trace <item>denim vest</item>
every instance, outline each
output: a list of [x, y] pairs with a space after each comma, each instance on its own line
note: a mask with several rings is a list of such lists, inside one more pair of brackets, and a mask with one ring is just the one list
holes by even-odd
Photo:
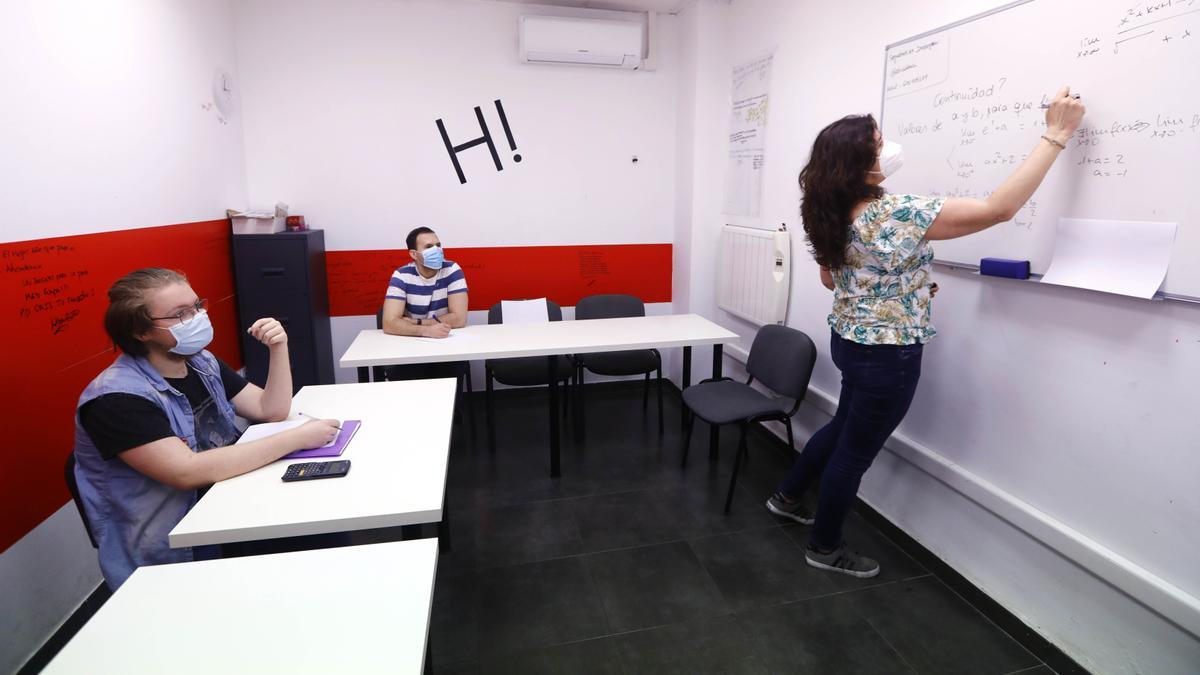
[[[173, 388], [145, 358], [122, 354], [87, 386], [78, 401], [75, 419], [75, 473], [81, 499], [98, 545], [100, 567], [109, 587], [115, 591], [138, 566], [194, 560], [192, 548], [170, 549], [167, 535], [198, 500], [197, 493], [191, 490], [178, 490], [140, 473], [118, 458], [105, 461], [79, 421], [79, 409], [88, 402], [103, 395], [117, 393], [138, 395], [158, 405], [169, 419], [173, 432], [195, 452], [201, 447], [219, 447], [233, 443], [238, 436], [234, 411], [225, 394], [218, 361], [207, 350], [187, 359], [207, 388], [217, 412], [215, 428], [196, 429], [192, 408], [185, 395]], [[204, 444], [198, 442], [198, 434], [203, 434]]]

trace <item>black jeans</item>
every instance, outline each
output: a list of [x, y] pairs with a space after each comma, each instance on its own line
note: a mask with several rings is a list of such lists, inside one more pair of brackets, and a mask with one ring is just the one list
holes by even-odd
[[912, 401], [920, 375], [923, 345], [865, 345], [846, 340], [833, 332], [831, 340], [832, 358], [843, 375], [838, 408], [833, 419], [811, 437], [788, 475], [777, 489], [790, 499], [800, 499], [815, 478], [820, 478], [819, 500], [809, 544], [820, 549], [833, 549], [841, 544], [842, 526], [856, 496], [862, 477], [887, 439], [902, 420]]

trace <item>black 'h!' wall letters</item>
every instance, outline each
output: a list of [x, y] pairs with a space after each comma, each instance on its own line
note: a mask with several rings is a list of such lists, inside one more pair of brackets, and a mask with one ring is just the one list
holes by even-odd
[[[467, 181], [461, 165], [458, 159], [458, 153], [481, 144], [486, 144], [490, 153], [497, 171], [503, 171], [503, 166], [480, 107], [476, 106], [474, 111], [482, 132], [481, 136], [457, 145], [453, 144], [448, 135], [442, 118], [435, 121], [460, 183], [464, 185]], [[515, 153], [517, 147], [501, 101], [497, 99], [494, 104], [501, 123], [510, 149]], [[518, 163], [522, 161], [522, 156], [514, 153], [513, 160]]]

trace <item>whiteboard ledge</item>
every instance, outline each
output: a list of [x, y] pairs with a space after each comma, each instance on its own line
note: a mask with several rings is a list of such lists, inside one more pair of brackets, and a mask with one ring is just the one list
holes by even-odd
[[[979, 276], [991, 279], [1001, 279], [1007, 281], [1022, 283], [1040, 283], [1042, 275], [1034, 273], [1030, 275], [1030, 279], [1017, 279], [979, 274], [979, 265], [967, 263], [961, 263], [934, 259], [933, 264], [950, 269], [967, 271]], [[1147, 300], [1154, 301], [1162, 301], [1167, 300], [1195, 304], [1200, 304], [1200, 297], [1164, 292], [1160, 291]], [[1132, 296], [1111, 293], [1106, 294], [1135, 300], [1139, 299]], [[1102, 293], [1106, 292], [1092, 289], [1077, 289], [1091, 292]], [[1061, 288], [1075, 288], [1070, 286], [1054, 286]]]

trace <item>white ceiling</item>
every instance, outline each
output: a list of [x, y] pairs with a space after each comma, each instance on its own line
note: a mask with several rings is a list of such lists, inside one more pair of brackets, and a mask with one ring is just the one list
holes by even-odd
[[498, 0], [528, 4], [533, 4], [596, 9], [653, 12], [663, 14], [675, 14], [692, 1], [690, 0]]

